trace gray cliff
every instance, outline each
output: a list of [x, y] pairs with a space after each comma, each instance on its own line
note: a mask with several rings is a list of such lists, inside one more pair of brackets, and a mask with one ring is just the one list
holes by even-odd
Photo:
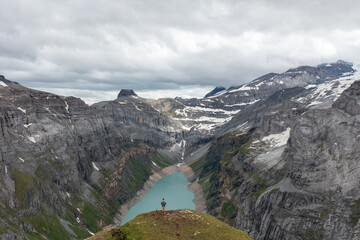
[[27, 88], [0, 75], [0, 237], [4, 239], [82, 239], [114, 222], [119, 208], [132, 198], [153, 172], [180, 161], [190, 165], [203, 188], [208, 212], [222, 220], [249, 233], [254, 239], [360, 239], [359, 226], [360, 211], [359, 166], [359, 146], [360, 85], [358, 72], [351, 63], [339, 61], [335, 63], [299, 67], [280, 74], [270, 73], [241, 86], [215, 89], [204, 98], [196, 99], [171, 98], [155, 100], [140, 98], [132, 89], [124, 89], [119, 92], [117, 99], [97, 103], [90, 106], [76, 97], [66, 97]]

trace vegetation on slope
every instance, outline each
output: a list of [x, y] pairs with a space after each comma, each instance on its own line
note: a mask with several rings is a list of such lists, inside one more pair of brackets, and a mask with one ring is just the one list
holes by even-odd
[[144, 239], [148, 240], [163, 239], [204, 239], [221, 240], [225, 239], [240, 240], [246, 240], [251, 239], [247, 234], [224, 223], [211, 216], [193, 210], [185, 209], [178, 210], [166, 211], [166, 215], [162, 215], [161, 211], [155, 211], [139, 215], [134, 219], [130, 221], [123, 226], [111, 229], [107, 228], [86, 240], [109, 240]]
[[[195, 173], [199, 178], [198, 182], [202, 185], [206, 201], [207, 209], [210, 214], [235, 227], [235, 219], [241, 212], [241, 204], [246, 199], [250, 199], [255, 202], [258, 197], [282, 178], [283, 174], [280, 170], [271, 172], [262, 171], [261, 166], [259, 168], [251, 163], [256, 155], [258, 150], [251, 146], [252, 140], [257, 133], [255, 128], [251, 128], [248, 132], [231, 132], [212, 141], [212, 145], [206, 154], [202, 157], [194, 161], [190, 165]], [[238, 186], [242, 186], [241, 190]]]
[[204, 194], [206, 198], [206, 204], [210, 214], [217, 216], [221, 216], [221, 219], [232, 225], [237, 212], [232, 199], [221, 197], [229, 194], [227, 192], [232, 191], [244, 180], [245, 176], [244, 172], [248, 169], [244, 166], [245, 170], [240, 172], [233, 167], [232, 162], [235, 158], [244, 158], [249, 152], [249, 143], [253, 133], [253, 129], [246, 134], [242, 134], [238, 132], [229, 133], [224, 136], [214, 140], [212, 147], [209, 149], [208, 153], [190, 165], [195, 173], [199, 176], [199, 183], [203, 186]]
[[[33, 175], [24, 171], [20, 171], [14, 168], [10, 168], [11, 176], [15, 184], [15, 195], [19, 202], [18, 209], [26, 209], [25, 213], [17, 216], [14, 210], [8, 206], [0, 204], [0, 217], [3, 221], [0, 225], [0, 239], [5, 239], [6, 234], [15, 233], [29, 239], [52, 239], [56, 240], [75, 239], [83, 239], [90, 236], [90, 232], [95, 232], [100, 231], [103, 227], [112, 223], [113, 219], [119, 208], [119, 206], [135, 195], [138, 190], [142, 187], [144, 183], [153, 172], [172, 164], [171, 159], [166, 158], [154, 151], [146, 152], [148, 151], [140, 152], [137, 147], [126, 162], [122, 157], [114, 158], [113, 165], [105, 166], [100, 169], [98, 182], [90, 181], [87, 187], [87, 196], [84, 195], [80, 186], [75, 185], [68, 187], [65, 194], [58, 184], [62, 181], [58, 179], [57, 169], [66, 169], [66, 166], [56, 159], [52, 159], [48, 162], [44, 161], [39, 165]], [[124, 169], [117, 175], [110, 169], [119, 165], [124, 164]], [[115, 186], [110, 192], [105, 186], [113, 180]], [[32, 198], [41, 199], [41, 205], [37, 204], [38, 201], [31, 201]], [[5, 223], [13, 221], [11, 225]], [[43, 189], [44, 194], [38, 189]]]

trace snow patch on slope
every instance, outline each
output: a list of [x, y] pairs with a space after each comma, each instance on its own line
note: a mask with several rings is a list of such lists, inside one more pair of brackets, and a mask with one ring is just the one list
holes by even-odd
[[95, 170], [99, 171], [99, 169], [96, 165], [95, 162], [92, 162], [92, 165]]
[[242, 110], [236, 110], [230, 111], [222, 109], [217, 109], [202, 107], [194, 106], [196, 107], [186, 106], [185, 108], [181, 109], [176, 109], [175, 112], [178, 115], [187, 116], [188, 114], [186, 113], [191, 112], [202, 112], [219, 113], [228, 114], [230, 115], [235, 114], [241, 111]]
[[257, 87], [251, 87], [247, 86], [247, 84], [243, 85], [242, 87], [228, 91], [231, 93], [241, 91], [257, 90], [259, 90], [259, 88]]
[[2, 81], [0, 81], [0, 85], [4, 87], [8, 87], [8, 85]]
[[65, 108], [67, 113], [69, 113], [69, 106], [67, 102], [65, 101], [64, 100], [65, 104]]
[[331, 100], [332, 102], [336, 101], [338, 97], [342, 94], [343, 91], [349, 87], [355, 81], [360, 79], [360, 71], [359, 73], [360, 65], [355, 63], [353, 68], [355, 72], [344, 73], [342, 77], [316, 85], [311, 84], [304, 88], [313, 90], [312, 91], [307, 98], [308, 101], [311, 101], [310, 106], [316, 105], [324, 102], [327, 100]]
[[28, 137], [29, 141], [34, 142], [32, 143], [36, 143], [36, 139], [35, 141], [34, 137]]
[[27, 128], [33, 124], [34, 123], [30, 123], [28, 124], [24, 124], [24, 127]]
[[291, 128], [287, 128], [284, 132], [277, 134], [271, 134], [262, 138], [262, 141], [269, 143], [271, 146], [272, 147], [280, 147], [286, 145], [287, 142], [290, 136], [290, 132]]
[[256, 99], [258, 100], [255, 100], [251, 102], [245, 103], [241, 103], [229, 105], [223, 105], [226, 107], [242, 106], [250, 105], [255, 103], [259, 101], [260, 101], [260, 99]]
[[134, 103], [132, 103], [136, 110], [141, 111], [143, 111]]
[[18, 107], [16, 108], [24, 113], [26, 113], [26, 110], [25, 110], [20, 107]]

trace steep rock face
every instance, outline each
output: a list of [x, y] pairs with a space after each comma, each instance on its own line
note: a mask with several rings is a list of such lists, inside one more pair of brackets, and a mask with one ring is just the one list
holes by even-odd
[[[288, 144], [283, 157], [287, 171], [285, 178], [259, 196], [252, 209], [248, 207], [248, 212], [239, 213], [237, 220], [242, 227], [253, 228], [243, 218], [243, 214], [257, 216], [250, 221], [258, 224], [256, 239], [294, 239], [294, 237], [301, 239], [321, 238], [326, 239], [359, 239], [358, 227], [359, 210], [358, 206], [359, 192], [359, 144], [357, 140], [359, 133], [359, 115], [348, 114], [348, 103], [358, 102], [359, 82], [355, 82], [334, 104], [334, 108], [326, 109], [314, 109], [307, 112], [300, 117], [292, 130]], [[340, 106], [344, 107], [342, 109], [336, 108]]]
[[[198, 173], [205, 192], [210, 213], [247, 232], [256, 239], [359, 239], [358, 230], [358, 220], [360, 216], [358, 165], [359, 147], [357, 142], [359, 123], [358, 107], [359, 95], [359, 83], [345, 76], [308, 87], [285, 89], [246, 107], [218, 130], [207, 154], [192, 164], [194, 171]], [[331, 67], [322, 64], [320, 68]], [[340, 91], [349, 87], [345, 92]]]
[[157, 110], [146, 102], [146, 99], [139, 98], [136, 94], [124, 94], [122, 89], [117, 99], [113, 101], [103, 102], [97, 103], [93, 105], [94, 111], [103, 116], [106, 120], [104, 123], [106, 128], [113, 128], [108, 130], [111, 132], [115, 131], [119, 135], [133, 140], [135, 139], [155, 145], [159, 147], [166, 147], [166, 145], [174, 144], [177, 137], [177, 133], [180, 125], [175, 121]]
[[[308, 109], [293, 98], [302, 97], [306, 91], [302, 88], [293, 88], [278, 92], [264, 100], [249, 106], [236, 116], [218, 133], [206, 155], [192, 165], [194, 171], [199, 173], [200, 181], [203, 185], [207, 199], [208, 211], [212, 214], [233, 225], [246, 230], [254, 235], [259, 232], [263, 233], [263, 229], [256, 228], [262, 225], [261, 217], [263, 212], [255, 214], [254, 207], [257, 196], [269, 187], [278, 182], [284, 177], [284, 161], [280, 160], [284, 150], [290, 129], [294, 126], [296, 118]], [[237, 215], [241, 213], [240, 224]], [[267, 161], [268, 157], [272, 157], [272, 161]], [[256, 222], [257, 217], [261, 218]]]
[[[0, 88], [0, 186], [0, 224], [2, 237], [9, 239], [17, 237], [24, 238], [32, 235], [40, 238], [41, 234], [52, 239], [69, 239], [74, 237], [81, 238], [89, 235], [89, 231], [96, 231], [106, 224], [110, 224], [119, 206], [133, 196], [155, 169], [172, 163], [157, 152], [158, 147], [165, 148], [175, 143], [177, 134], [168, 118], [146, 104], [140, 105], [140, 102], [130, 102], [125, 107], [115, 101], [88, 106], [82, 100], [71, 97], [63, 97], [48, 93], [29, 89], [8, 80], [2, 80]], [[54, 231], [51, 226], [55, 226], [58, 231]], [[43, 228], [44, 223], [47, 227]]]
[[[359, 143], [356, 139], [359, 135], [359, 115], [355, 115], [357, 105], [353, 105], [358, 101], [359, 87], [359, 82], [355, 82], [334, 104], [334, 108], [326, 109], [312, 109], [303, 114], [296, 122], [292, 130], [287, 147], [282, 158], [285, 163], [286, 175], [280, 182], [269, 188], [254, 201], [247, 199], [242, 205], [246, 210], [238, 213], [237, 220], [240, 228], [249, 229], [257, 239], [310, 239], [314, 238], [333, 239], [359, 239], [358, 229], [359, 207], [358, 200], [360, 196], [359, 181]], [[349, 108], [349, 103], [356, 108]]]

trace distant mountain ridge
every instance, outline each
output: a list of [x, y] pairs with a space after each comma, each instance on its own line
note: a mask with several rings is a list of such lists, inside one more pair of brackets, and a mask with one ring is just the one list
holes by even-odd
[[359, 110], [358, 66], [342, 61], [313, 67], [305, 66], [294, 68], [280, 74], [270, 73], [241, 86], [225, 89], [219, 88], [203, 99], [168, 98], [155, 100], [138, 97], [132, 89], [120, 90], [117, 99], [101, 102], [88, 106], [79, 98], [61, 96], [28, 88], [0, 76], [0, 236], [5, 239], [75, 239], [84, 238], [113, 222], [114, 218], [121, 219], [116, 210], [132, 198], [152, 173], [172, 164], [184, 161], [192, 167], [204, 191], [208, 212], [220, 219], [248, 233], [255, 239], [333, 239], [360, 238], [357, 232], [360, 215], [357, 207], [359, 194], [357, 165]]
[[213, 96], [218, 93], [222, 91], [226, 90], [226, 88], [221, 86], [219, 87], [215, 87], [211, 92], [207, 93], [204, 97], [205, 98]]

